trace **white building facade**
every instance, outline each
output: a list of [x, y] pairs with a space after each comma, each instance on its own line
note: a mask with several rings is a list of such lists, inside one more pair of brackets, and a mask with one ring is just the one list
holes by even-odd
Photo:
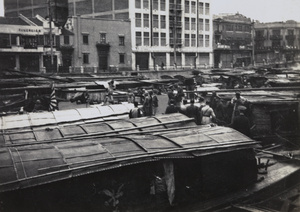
[[131, 24], [132, 46], [132, 70], [145, 69], [155, 70], [164, 69], [184, 69], [209, 67], [213, 66], [213, 49], [212, 45], [213, 35], [212, 15], [210, 10], [211, 6], [210, 0], [203, 1], [195, 0], [137, 0], [133, 1], [129, 1], [129, 7]]

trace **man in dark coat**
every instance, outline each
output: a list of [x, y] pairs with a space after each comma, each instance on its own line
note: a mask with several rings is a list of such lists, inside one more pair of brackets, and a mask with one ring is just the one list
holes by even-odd
[[244, 106], [240, 106], [238, 107], [239, 115], [234, 117], [233, 120], [233, 122], [228, 126], [240, 132], [249, 137], [251, 137], [251, 132], [250, 130], [251, 128], [249, 119], [244, 115], [244, 112], [247, 108]]
[[186, 111], [186, 115], [191, 118], [194, 118], [196, 123], [198, 124], [199, 122], [198, 113], [199, 115], [199, 107], [195, 106], [194, 103], [194, 99], [191, 99], [190, 104], [191, 105], [187, 106]]
[[176, 113], [179, 112], [179, 109], [176, 105], [175, 107], [175, 102], [172, 98], [172, 100], [170, 100], [170, 104], [167, 106], [165, 113], [166, 114]]

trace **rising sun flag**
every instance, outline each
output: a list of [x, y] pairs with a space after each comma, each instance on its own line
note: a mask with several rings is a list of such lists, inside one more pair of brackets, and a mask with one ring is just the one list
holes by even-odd
[[53, 111], [58, 110], [58, 103], [56, 98], [55, 91], [54, 83], [52, 83], [51, 88], [50, 102], [49, 107], [49, 111]]

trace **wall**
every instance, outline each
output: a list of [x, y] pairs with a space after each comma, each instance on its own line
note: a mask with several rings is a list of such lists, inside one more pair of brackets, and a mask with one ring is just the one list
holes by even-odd
[[[130, 22], [128, 21], [107, 20], [99, 19], [85, 18], [77, 17], [73, 17], [73, 24], [75, 37], [74, 64], [76, 70], [76, 67], [84, 66], [85, 69], [89, 69], [93, 71], [98, 68], [99, 64], [98, 54], [98, 50], [96, 46], [97, 42], [100, 42], [100, 33], [106, 33], [106, 41], [109, 45], [108, 56], [107, 62], [108, 66], [113, 66], [119, 68], [119, 70], [126, 70], [131, 69], [131, 45]], [[89, 45], [82, 45], [82, 37], [83, 33], [88, 34], [89, 40]], [[82, 53], [89, 53], [89, 64], [83, 64]], [[119, 61], [119, 53], [125, 54], [125, 63], [120, 65]], [[125, 40], [125, 46], [119, 46], [119, 35], [124, 36]]]

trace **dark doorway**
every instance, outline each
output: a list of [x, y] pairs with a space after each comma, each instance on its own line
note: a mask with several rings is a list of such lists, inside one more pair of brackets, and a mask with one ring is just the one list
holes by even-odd
[[0, 62], [1, 66], [0, 70], [3, 69], [14, 69], [16, 66], [15, 60], [15, 56], [11, 55], [2, 55], [1, 53], [0, 58]]
[[138, 68], [141, 70], [148, 70], [149, 68], [149, 53], [137, 53], [136, 56], [136, 65], [140, 67]]
[[40, 71], [39, 62], [39, 55], [21, 55], [19, 56], [20, 60], [20, 70], [26, 72], [38, 72]]
[[107, 63], [108, 57], [106, 52], [103, 52], [105, 53], [100, 52], [99, 57], [99, 70], [105, 70], [103, 71], [107, 70], [108, 66], [108, 61]]
[[51, 56], [49, 55], [45, 55], [43, 58], [44, 67], [46, 67], [46, 73], [55, 73], [57, 70], [57, 56], [54, 55], [53, 58], [53, 63], [52, 65]]

